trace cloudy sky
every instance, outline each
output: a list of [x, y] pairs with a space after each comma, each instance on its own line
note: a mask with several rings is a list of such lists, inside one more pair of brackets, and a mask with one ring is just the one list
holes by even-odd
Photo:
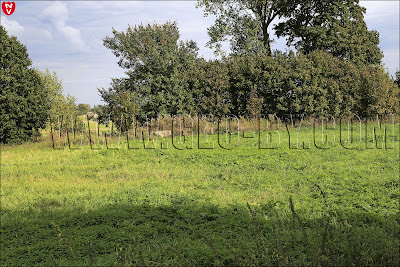
[[[102, 45], [102, 38], [112, 35], [112, 27], [119, 31], [125, 30], [130, 25], [149, 22], [163, 22], [167, 20], [177, 21], [180, 31], [182, 40], [193, 39], [200, 48], [200, 54], [206, 58], [213, 58], [213, 52], [204, 46], [208, 40], [207, 29], [214, 21], [214, 17], [203, 17], [202, 9], [195, 9], [195, 1], [27, 1], [13, 1], [17, 4], [15, 11], [11, 16], [7, 16], [2, 13], [0, 22], [7, 30], [9, 34], [17, 37], [27, 48], [34, 67], [44, 71], [47, 67], [50, 71], [56, 71], [59, 77], [63, 80], [64, 92], [76, 96], [78, 103], [102, 104], [96, 88], [109, 87], [111, 77], [124, 77], [124, 71], [118, 67], [116, 57]], [[367, 8], [365, 20], [369, 29], [377, 30], [380, 34], [380, 46], [384, 53], [383, 63], [392, 76], [399, 67], [399, 1], [361, 1], [361, 5]], [[286, 50], [285, 40], [276, 40], [273, 49]]]

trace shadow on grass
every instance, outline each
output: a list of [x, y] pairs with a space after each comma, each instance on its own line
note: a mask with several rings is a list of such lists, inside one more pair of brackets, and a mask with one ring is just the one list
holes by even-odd
[[[134, 206], [126, 205], [109, 206], [83, 214], [75, 213], [67, 214], [62, 211], [47, 213], [11, 224], [1, 224], [1, 265], [92, 266], [219, 266], [261, 266], [282, 265], [286, 266], [303, 265], [336, 265], [345, 266], [376, 265], [399, 266], [399, 217], [384, 217], [363, 211], [329, 210], [319, 214], [296, 210], [296, 204], [289, 200], [285, 203], [269, 202], [263, 205], [251, 206], [238, 204], [223, 208], [203, 203], [199, 204], [189, 199], [180, 199], [168, 205], [152, 206], [147, 204]], [[1, 212], [10, 216], [11, 210]]]

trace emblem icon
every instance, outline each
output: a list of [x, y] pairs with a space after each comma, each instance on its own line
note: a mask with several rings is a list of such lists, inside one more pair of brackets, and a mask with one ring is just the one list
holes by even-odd
[[12, 15], [15, 10], [15, 3], [13, 2], [2, 2], [2, 9], [4, 13], [5, 14], [9, 16], [10, 15]]

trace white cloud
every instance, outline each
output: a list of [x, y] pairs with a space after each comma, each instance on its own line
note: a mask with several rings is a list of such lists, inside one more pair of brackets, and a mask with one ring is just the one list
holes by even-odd
[[70, 26], [62, 26], [64, 27], [60, 27], [59, 30], [70, 42], [73, 46], [79, 49], [83, 50], [87, 47], [86, 46], [84, 42], [81, 37], [80, 32], [79, 30], [74, 28]]
[[21, 25], [20, 25], [18, 21], [14, 20], [8, 20], [6, 17], [2, 16], [1, 17], [1, 25], [3, 25], [7, 31], [9, 35], [12, 35], [17, 37], [20, 38], [22, 33], [24, 32], [24, 27]]
[[68, 9], [64, 3], [57, 1], [46, 8], [45, 8], [45, 9], [42, 14], [45, 17], [53, 21], [53, 23], [57, 24], [58, 23], [65, 24], [65, 23], [68, 18]]
[[64, 36], [76, 50], [82, 51], [87, 50], [87, 47], [81, 36], [80, 30], [66, 24], [69, 15], [68, 13], [68, 9], [65, 3], [64, 3], [58, 1], [47, 7], [43, 12], [42, 16], [50, 20], [53, 24], [56, 30]]

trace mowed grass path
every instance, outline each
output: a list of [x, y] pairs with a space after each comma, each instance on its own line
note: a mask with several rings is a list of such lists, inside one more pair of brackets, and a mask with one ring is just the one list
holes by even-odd
[[[400, 225], [399, 214], [399, 144], [398, 137], [393, 150], [365, 149], [347, 150], [339, 146], [326, 150], [313, 147], [309, 149], [289, 149], [287, 137], [282, 135], [282, 146], [273, 150], [258, 150], [256, 139], [240, 139], [241, 146], [232, 150], [217, 148], [209, 150], [190, 149], [178, 150], [173, 148], [149, 150], [127, 150], [124, 145], [120, 150], [91, 150], [87, 145], [81, 150], [53, 150], [48, 140], [1, 150], [1, 265], [31, 265], [158, 266], [199, 266], [220, 265], [231, 266], [266, 265], [340, 265], [344, 266], [375, 265], [398, 266]], [[312, 130], [308, 129], [304, 135], [312, 139]]]

